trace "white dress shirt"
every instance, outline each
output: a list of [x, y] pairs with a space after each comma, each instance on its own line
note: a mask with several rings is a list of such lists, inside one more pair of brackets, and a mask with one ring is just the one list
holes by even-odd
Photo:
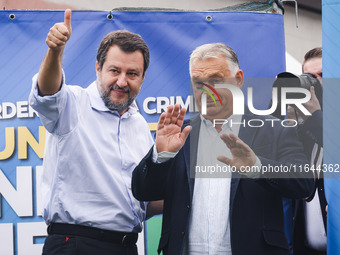
[[[183, 254], [198, 255], [198, 254], [213, 255], [231, 255], [230, 230], [229, 208], [230, 200], [230, 190], [231, 172], [207, 174], [199, 175], [196, 171], [196, 176], [192, 202], [192, 208], [189, 220], [189, 230], [184, 242], [184, 247]], [[238, 136], [239, 130], [239, 125], [234, 125], [232, 130], [227, 123], [223, 125], [219, 134], [211, 122], [202, 117], [198, 144], [197, 161], [196, 165], [203, 168], [218, 165], [222, 168], [225, 164], [217, 160], [217, 156], [222, 155], [232, 158], [230, 151], [220, 137], [221, 134], [225, 133], [227, 134], [232, 133]], [[234, 115], [232, 120], [239, 123], [242, 117]], [[231, 122], [229, 117], [228, 122]]]
[[131, 190], [131, 181], [132, 171], [149, 150], [153, 143], [149, 128], [143, 117], [139, 114], [135, 102], [129, 107], [128, 111], [121, 116], [116, 112], [110, 111], [105, 105], [99, 94], [95, 81], [86, 90], [78, 86], [70, 86], [63, 84], [59, 92], [54, 95], [42, 97], [38, 95], [36, 74], [33, 78], [33, 85], [29, 100], [30, 104], [39, 114], [40, 119], [47, 130], [45, 153], [43, 165], [44, 169], [41, 187], [44, 207], [43, 216], [47, 224], [51, 222], [77, 224], [95, 227], [103, 229], [128, 232], [138, 232], [142, 230], [142, 223], [145, 218], [146, 204], [138, 201], [133, 197]]

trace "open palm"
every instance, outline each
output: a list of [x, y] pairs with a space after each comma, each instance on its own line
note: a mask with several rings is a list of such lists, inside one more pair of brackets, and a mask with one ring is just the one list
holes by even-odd
[[167, 111], [163, 113], [160, 117], [157, 130], [155, 143], [156, 143], [157, 152], [164, 152], [162, 151], [171, 152], [176, 152], [180, 150], [183, 146], [186, 140], [191, 129], [190, 126], [185, 127], [181, 133], [181, 130], [184, 120], [186, 109], [184, 108], [180, 109], [180, 105], [176, 104], [175, 106], [170, 105]]
[[255, 164], [256, 160], [256, 156], [252, 149], [239, 138], [233, 134], [223, 134], [222, 133], [221, 138], [227, 146], [232, 154], [232, 158], [229, 158], [224, 156], [220, 156], [219, 155], [218, 160], [226, 164], [233, 166], [235, 166], [238, 171], [242, 170], [241, 169], [241, 166], [252, 166]]

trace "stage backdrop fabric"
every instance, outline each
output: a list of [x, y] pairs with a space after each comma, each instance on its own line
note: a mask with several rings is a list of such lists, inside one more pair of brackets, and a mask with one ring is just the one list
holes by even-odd
[[[72, 11], [72, 35], [65, 49], [63, 61], [67, 84], [78, 85], [86, 87], [96, 79], [95, 66], [97, 48], [103, 36], [111, 31], [124, 29], [141, 35], [149, 46], [151, 55], [151, 63], [137, 101], [139, 109], [153, 130], [161, 112], [171, 103], [179, 103], [188, 108], [189, 112], [194, 111], [190, 94], [190, 81], [188, 67], [190, 53], [196, 47], [204, 43], [222, 42], [233, 48], [239, 56], [240, 65], [247, 78], [273, 78], [279, 73], [285, 70], [285, 57], [283, 16], [278, 14], [237, 12], [174, 12], [152, 11]], [[47, 228], [41, 217], [40, 189], [39, 184], [42, 172], [42, 163], [45, 141], [45, 132], [36, 113], [29, 107], [27, 102], [30, 89], [32, 76], [37, 72], [47, 49], [45, 39], [50, 27], [64, 19], [64, 11], [0, 11], [0, 124], [0, 191], [1, 195], [0, 214], [0, 255], [35, 255], [40, 254]], [[156, 218], [154, 223], [147, 226], [145, 248], [147, 254], [156, 254], [158, 240], [152, 233], [159, 233], [160, 221]], [[270, 84], [263, 93], [258, 87], [256, 93], [271, 96]], [[266, 107], [270, 99], [265, 96], [260, 101]], [[113, 19], [107, 18], [110, 13]], [[148, 236], [152, 236], [152, 240], [148, 240]]]

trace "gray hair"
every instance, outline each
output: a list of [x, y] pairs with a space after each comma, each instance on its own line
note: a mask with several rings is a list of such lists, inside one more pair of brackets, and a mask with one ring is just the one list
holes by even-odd
[[228, 64], [233, 75], [237, 74], [236, 73], [239, 69], [239, 63], [238, 58], [236, 54], [233, 49], [222, 43], [213, 43], [209, 44], [205, 44], [198, 47], [193, 51], [190, 57], [189, 69], [190, 75], [191, 77], [192, 75], [192, 68], [193, 62], [197, 59], [206, 60], [204, 59], [212, 58], [216, 58], [221, 55], [225, 57]]

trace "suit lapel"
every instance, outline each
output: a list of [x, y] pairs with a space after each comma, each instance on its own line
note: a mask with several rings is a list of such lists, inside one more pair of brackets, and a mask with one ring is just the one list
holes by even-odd
[[[239, 131], [239, 133], [238, 137], [249, 146], [251, 147], [255, 138], [258, 128], [250, 128], [244, 127], [241, 125]], [[237, 189], [240, 181], [241, 175], [237, 173], [233, 173], [232, 176], [230, 194], [230, 212], [233, 208], [233, 204]], [[242, 120], [243, 123], [244, 121], [246, 126], [248, 122], [253, 116], [253, 115], [248, 112], [247, 112], [243, 115]]]
[[[247, 125], [246, 127], [241, 126], [240, 128], [238, 137], [248, 145], [251, 147], [253, 143], [254, 139], [258, 129], [258, 127], [248, 127], [247, 129]], [[246, 126], [247, 124], [250, 119], [254, 117], [255, 116], [249, 113], [243, 114], [242, 121], [246, 122], [245, 123]]]
[[190, 146], [187, 146], [184, 154], [187, 173], [187, 177], [190, 191], [190, 200], [192, 200], [193, 192], [195, 177], [195, 168], [197, 160], [198, 142], [200, 127], [201, 120], [199, 115], [197, 115], [190, 119], [190, 124], [192, 127], [192, 129], [188, 138], [190, 140], [186, 144]]

